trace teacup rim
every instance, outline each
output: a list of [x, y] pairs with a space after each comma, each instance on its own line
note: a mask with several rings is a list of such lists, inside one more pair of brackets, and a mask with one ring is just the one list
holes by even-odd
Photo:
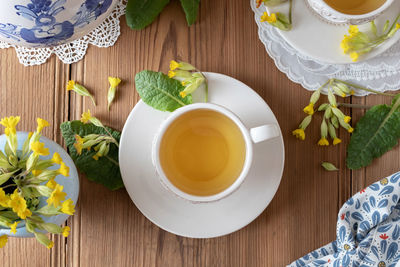
[[[211, 103], [195, 103], [180, 108], [171, 113], [162, 123], [158, 132], [155, 137], [152, 152], [153, 162], [160, 181], [163, 186], [177, 197], [193, 203], [206, 203], [218, 201], [225, 198], [235, 192], [239, 188], [246, 178], [252, 163], [253, 151], [253, 144], [248, 130], [238, 116], [227, 108], [217, 104]], [[161, 141], [164, 134], [173, 121], [174, 121], [187, 112], [199, 109], [210, 109], [221, 113], [229, 118], [237, 125], [241, 132], [246, 145], [246, 153], [245, 160], [242, 171], [235, 181], [226, 189], [214, 195], [202, 196], [192, 195], [185, 192], [175, 186], [168, 178], [165, 174], [160, 163], [159, 152]]]
[[327, 4], [325, 0], [316, 0], [321, 2], [324, 6], [328, 10], [333, 13], [338, 14], [344, 19], [352, 20], [365, 19], [378, 15], [386, 10], [394, 1], [395, 0], [385, 0], [385, 3], [383, 4], [378, 8], [370, 12], [363, 14], [349, 14], [343, 13], [333, 8], [329, 5]]

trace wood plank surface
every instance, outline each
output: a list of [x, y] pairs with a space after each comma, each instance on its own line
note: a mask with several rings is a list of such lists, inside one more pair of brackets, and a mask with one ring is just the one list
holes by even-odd
[[[301, 110], [308, 102], [311, 93], [291, 81], [275, 67], [273, 60], [269, 58], [263, 45], [258, 38], [257, 28], [248, 1], [201, 1], [199, 21], [190, 28], [186, 26], [185, 18], [178, 1], [172, 1], [152, 25], [141, 31], [130, 30], [122, 19], [120, 37], [114, 47], [106, 48], [89, 47], [85, 59], [68, 67], [53, 57], [44, 65], [32, 67], [22, 67], [18, 62], [12, 49], [0, 51], [0, 61], [3, 67], [0, 76], [1, 104], [0, 115], [20, 114], [22, 118], [21, 130], [29, 130], [36, 126], [34, 119], [38, 116], [48, 119], [53, 126], [45, 130], [43, 134], [63, 144], [58, 125], [63, 121], [70, 119], [79, 119], [81, 113], [88, 109], [108, 126], [121, 130], [129, 113], [139, 99], [134, 87], [134, 74], [144, 69], [167, 71], [169, 59], [178, 59], [190, 62], [202, 70], [222, 73], [238, 79], [250, 86], [267, 102], [275, 113], [282, 129], [285, 142], [286, 163], [281, 185], [275, 197], [266, 210], [253, 222], [243, 229], [227, 236], [210, 239], [193, 239], [180, 237], [163, 231], [146, 219], [134, 205], [124, 189], [112, 192], [100, 185], [90, 182], [81, 174], [81, 191], [76, 214], [66, 222], [72, 229], [70, 237], [55, 239], [55, 248], [49, 251], [31, 239], [11, 239], [6, 247], [0, 251], [3, 266], [84, 266], [129, 266], [146, 267], [213, 266], [224, 267], [283, 266], [311, 251], [335, 239], [337, 213], [344, 201], [354, 193], [376, 180], [398, 170], [400, 164], [399, 149], [395, 149], [376, 161], [368, 168], [352, 172], [345, 168], [345, 156], [349, 135], [341, 131], [342, 145], [326, 148], [316, 146], [319, 136], [319, 117], [307, 130], [307, 139], [302, 142], [295, 139], [291, 134], [305, 115]], [[89, 100], [65, 91], [65, 84], [68, 79], [73, 79], [85, 85], [95, 96], [97, 104], [96, 108]], [[118, 76], [123, 80], [110, 112], [107, 111], [108, 76]], [[389, 99], [382, 97], [373, 97], [346, 99], [357, 103], [376, 104]], [[330, 161], [340, 167], [340, 172], [325, 172], [320, 165], [321, 161]], [[354, 119], [359, 118], [363, 111], [353, 111]]]

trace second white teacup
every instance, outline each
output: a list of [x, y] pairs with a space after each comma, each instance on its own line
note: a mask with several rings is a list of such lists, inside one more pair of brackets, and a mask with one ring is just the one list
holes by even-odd
[[[375, 19], [377, 17], [389, 7], [395, 0], [387, 0], [381, 5], [376, 7], [376, 9], [360, 14], [347, 14], [344, 10], [338, 11], [340, 10], [335, 9], [331, 6], [324, 0], [307, 0], [311, 8], [323, 18], [330, 22], [338, 24], [346, 24], [357, 25], [364, 24]], [[354, 0], [347, 0], [348, 3], [350, 3]], [[374, 1], [370, 0], [368, 1]]]

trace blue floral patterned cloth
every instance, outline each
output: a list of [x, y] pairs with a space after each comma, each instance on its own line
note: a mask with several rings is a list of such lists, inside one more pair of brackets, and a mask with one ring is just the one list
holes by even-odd
[[305, 266], [364, 267], [376, 266], [381, 267], [389, 267], [400, 266], [400, 203], [399, 199], [400, 193], [400, 171], [375, 183], [357, 193], [345, 203], [339, 212], [337, 226], [337, 240], [327, 245], [308, 254], [289, 265], [291, 267]]

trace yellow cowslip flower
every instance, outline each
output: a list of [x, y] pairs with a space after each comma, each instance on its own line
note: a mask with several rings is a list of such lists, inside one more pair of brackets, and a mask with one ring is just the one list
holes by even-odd
[[333, 145], [336, 145], [342, 142], [342, 140], [336, 137], [333, 139]]
[[342, 40], [340, 45], [343, 50], [344, 53], [347, 53], [350, 49], [350, 44], [349, 46], [350, 38], [350, 37], [346, 35], [345, 35], [343, 40]]
[[182, 91], [179, 93], [182, 98], [185, 98], [187, 96], [186, 92]]
[[329, 146], [329, 141], [324, 137], [322, 138], [318, 141], [318, 145], [321, 146]]
[[396, 29], [400, 29], [400, 24], [398, 23], [396, 23]]
[[28, 135], [28, 139], [30, 139], [32, 137], [33, 133], [34, 132], [29, 132]]
[[69, 80], [71, 81], [68, 81], [66, 89], [68, 91], [73, 90], [73, 89], [75, 85], [75, 81], [73, 80]]
[[171, 60], [170, 63], [170, 70], [172, 71], [180, 67], [180, 64], [174, 60]]
[[108, 82], [109, 80], [110, 85], [107, 96], [108, 106], [108, 110], [110, 110], [111, 103], [112, 103], [115, 97], [116, 93], [117, 86], [120, 84], [121, 80], [117, 77], [108, 77]]
[[2, 188], [0, 188], [0, 206], [5, 207], [9, 207], [9, 202], [10, 198], [7, 196]]
[[359, 53], [355, 52], [351, 52], [353, 53], [350, 53], [350, 56], [353, 62], [356, 62], [357, 61], [359, 57]]
[[16, 234], [16, 229], [19, 222], [20, 221], [16, 221], [12, 224], [9, 224], [10, 230], [13, 234]]
[[171, 70], [169, 71], [168, 72], [168, 77], [171, 78], [175, 77], [176, 76], [176, 72]]
[[311, 115], [315, 114], [314, 113], [314, 104], [312, 103], [308, 103], [310, 104], [306, 106], [303, 110], [306, 114]]
[[81, 156], [83, 144], [83, 140], [79, 135], [75, 135], [75, 139], [76, 141], [73, 145], [75, 148], [79, 156], [80, 154]]
[[117, 77], [110, 77], [109, 75], [108, 80], [110, 84], [110, 88], [111, 87], [115, 88], [116, 87], [120, 84], [121, 80]]
[[67, 165], [66, 166], [64, 162], [61, 162], [60, 167], [58, 170], [58, 173], [66, 177], [70, 176], [69, 175], [69, 167]]
[[15, 213], [16, 213], [21, 210], [25, 210], [27, 208], [25, 199], [19, 195], [17, 190], [16, 190], [10, 195], [10, 199], [8, 205], [8, 206], [12, 208]]
[[69, 215], [73, 215], [75, 211], [75, 206], [72, 200], [70, 199], [68, 199], [62, 203], [61, 212], [62, 212]]
[[39, 118], [37, 118], [37, 132], [39, 133], [44, 129], [42, 128], [50, 126], [49, 122], [43, 119]]
[[96, 154], [92, 156], [93, 159], [97, 161], [98, 161], [98, 159], [102, 156], [100, 155]]
[[0, 248], [3, 248], [6, 244], [8, 240], [8, 236], [7, 235], [4, 235], [0, 236]]
[[48, 250], [49, 249], [53, 248], [54, 244], [53, 240], [52, 242], [51, 240], [50, 242], [47, 246]]
[[55, 178], [51, 178], [46, 184], [47, 187], [54, 190], [57, 184], [57, 182], [55, 182]]
[[66, 226], [62, 228], [62, 234], [64, 237], [68, 237], [70, 233], [70, 227], [68, 226]]
[[44, 171], [40, 170], [32, 170], [33, 177], [34, 176], [38, 176], [39, 175]]
[[28, 209], [27, 208], [26, 200], [22, 197], [19, 194], [17, 190], [15, 190], [13, 194], [11, 194], [8, 206], [12, 208], [13, 211], [22, 219], [26, 219], [26, 218], [31, 216], [32, 214], [30, 210]]
[[31, 144], [31, 150], [33, 151], [34, 155], [39, 156], [45, 156], [49, 155], [49, 149], [44, 147], [44, 143], [38, 142], [40, 141], [36, 141]]
[[19, 213], [18, 214], [19, 217], [24, 220], [28, 217], [29, 217], [33, 214], [32, 213], [29, 209], [25, 209], [25, 210]]
[[68, 81], [66, 89], [67, 91], [71, 91], [71, 90], [75, 92], [81, 96], [86, 96], [90, 98], [95, 106], [96, 106], [95, 100], [94, 98], [88, 90], [83, 85], [79, 84], [72, 80]]
[[170, 63], [170, 70], [173, 71], [178, 69], [180, 70], [189, 71], [196, 70], [196, 68], [192, 65], [186, 62], [181, 62], [183, 61], [178, 62], [174, 60], [171, 60]]
[[304, 130], [300, 128], [301, 129], [297, 129], [293, 131], [292, 130], [292, 134], [297, 138], [301, 140], [305, 140], [305, 134]]
[[350, 127], [348, 130], [349, 133], [352, 133], [354, 130], [354, 128]]
[[353, 91], [352, 89], [350, 92], [350, 95], [354, 95], [355, 93], [354, 89]]
[[61, 203], [65, 198], [66, 195], [68, 195], [64, 192], [62, 192], [63, 188], [64, 187], [58, 184], [57, 184], [54, 189], [50, 196], [47, 200], [48, 205], [52, 205], [55, 207], [59, 207]]
[[275, 13], [273, 13], [270, 15], [269, 16], [267, 12], [266, 13], [265, 11], [261, 17], [261, 22], [267, 22], [271, 24], [271, 23], [275, 23], [277, 21], [277, 17]]
[[344, 119], [343, 119], [345, 123], [349, 123], [351, 121], [351, 117], [349, 116], [345, 116]]
[[50, 160], [54, 163], [57, 164], [61, 164], [63, 162], [61, 157], [60, 156], [56, 151], [53, 155], [52, 159]]
[[16, 134], [16, 127], [20, 120], [20, 116], [11, 116], [9, 117], [5, 117], [0, 120], [0, 124], [6, 127], [5, 132], [5, 133], [8, 137], [10, 134]]
[[356, 25], [351, 25], [350, 24], [349, 29], [348, 31], [351, 36], [352, 36], [356, 35], [359, 31], [358, 26]]
[[85, 124], [89, 122], [92, 117], [90, 110], [86, 111], [88, 112], [84, 112], [82, 113], [80, 121]]

